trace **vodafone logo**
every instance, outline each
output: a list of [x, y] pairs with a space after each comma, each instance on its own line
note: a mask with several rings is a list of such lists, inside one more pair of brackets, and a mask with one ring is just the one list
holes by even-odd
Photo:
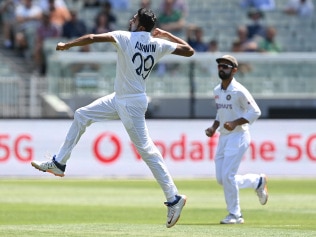
[[[96, 158], [103, 163], [112, 163], [116, 161], [120, 156], [122, 148], [121, 143], [118, 137], [112, 133], [106, 132], [98, 136], [95, 141], [93, 145], [93, 152]], [[108, 149], [107, 151], [111, 150], [110, 151], [110, 153], [104, 152], [105, 154], [101, 153], [105, 149], [102, 149], [102, 146], [104, 146], [111, 149]]]

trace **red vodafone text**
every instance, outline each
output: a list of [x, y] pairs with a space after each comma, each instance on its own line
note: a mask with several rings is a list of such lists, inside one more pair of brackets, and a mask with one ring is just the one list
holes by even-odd
[[[253, 141], [245, 155], [244, 160], [272, 162], [278, 159], [282, 159], [288, 162], [297, 162], [306, 159], [312, 162], [316, 162], [316, 134], [312, 134], [306, 137], [301, 134], [290, 134], [285, 137], [285, 141], [275, 141], [271, 140], [261, 141]], [[192, 140], [188, 134], [180, 134], [178, 138], [170, 141], [158, 140], [154, 140], [154, 142], [162, 154], [165, 159], [169, 159], [175, 162], [180, 162], [189, 161], [196, 162], [208, 160], [214, 160], [218, 138], [218, 134], [211, 138], [207, 138], [199, 140]], [[92, 138], [91, 144], [91, 148], [84, 147], [84, 149], [92, 149], [92, 155], [100, 162], [106, 164], [116, 163], [123, 155], [133, 156], [136, 160], [142, 160], [135, 148], [131, 143], [127, 143], [117, 135], [111, 132], [104, 132]], [[21, 162], [29, 162], [34, 159], [35, 148], [34, 141], [32, 134], [23, 133], [18, 135], [4, 134], [0, 134], [0, 163], [8, 162], [11, 159], [15, 159]], [[104, 149], [105, 145], [111, 149]]]
[[[298, 134], [291, 134], [286, 137], [287, 148], [277, 147], [280, 142], [276, 143], [275, 141], [263, 141], [259, 143], [254, 141], [252, 141], [250, 146], [243, 159], [253, 161], [259, 160], [267, 162], [272, 162], [280, 158], [277, 154], [278, 153], [278, 149], [287, 151], [286, 152], [284, 159], [289, 162], [301, 161], [305, 155], [309, 161], [316, 162], [316, 134], [312, 134], [306, 139]], [[205, 160], [214, 160], [218, 138], [217, 134], [210, 138], [203, 140], [190, 140], [188, 135], [182, 133], [178, 139], [170, 142], [166, 142], [161, 140], [154, 140], [155, 144], [161, 152], [163, 157], [166, 159], [170, 159], [176, 162], [187, 161], [197, 162]], [[122, 155], [123, 147], [120, 137], [113, 133], [107, 133], [99, 134], [93, 143], [93, 152], [97, 160], [98, 160], [102, 163], [107, 163], [107, 164], [116, 162]], [[112, 144], [110, 144], [112, 152], [108, 155], [105, 151], [101, 152], [104, 139]], [[132, 144], [129, 144], [130, 148], [135, 159], [142, 160], [136, 149]]]

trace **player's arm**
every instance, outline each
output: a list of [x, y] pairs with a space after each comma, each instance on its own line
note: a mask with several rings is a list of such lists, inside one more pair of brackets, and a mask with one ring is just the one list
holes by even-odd
[[170, 41], [177, 43], [177, 47], [173, 53], [172, 54], [188, 57], [192, 56], [194, 53], [194, 49], [185, 41], [178, 37], [174, 35], [169, 32], [162, 30], [158, 28], [155, 28], [153, 31], [152, 36], [158, 38], [165, 38]]
[[247, 123], [251, 124], [260, 117], [261, 113], [260, 109], [251, 95], [247, 90], [245, 90], [241, 93], [239, 93], [240, 97], [240, 99], [239, 97], [241, 107], [245, 108], [245, 112], [242, 117], [239, 118], [233, 121], [228, 121], [224, 123], [224, 128], [230, 131], [234, 130], [237, 126], [240, 126]]
[[83, 46], [97, 42], [115, 42], [115, 40], [113, 36], [111, 34], [107, 33], [102, 33], [104, 34], [88, 34], [80, 37], [71, 41], [65, 43], [61, 42], [58, 43], [56, 47], [56, 50], [67, 50], [72, 47], [81, 46]]
[[242, 117], [250, 124], [251, 124], [258, 119], [261, 115], [261, 111], [259, 107], [256, 102], [252, 96], [249, 92], [249, 91], [245, 89], [242, 93], [239, 93], [240, 97], [240, 106], [245, 109], [246, 112], [244, 113]]
[[216, 131], [220, 124], [221, 123], [217, 120], [214, 120], [213, 125], [205, 130], [205, 132], [206, 136], [211, 137], [215, 134]]
[[230, 131], [234, 130], [237, 126], [240, 126], [244, 124], [248, 123], [250, 122], [246, 119], [242, 117], [240, 118], [239, 118], [233, 121], [229, 121], [224, 123], [224, 128]]

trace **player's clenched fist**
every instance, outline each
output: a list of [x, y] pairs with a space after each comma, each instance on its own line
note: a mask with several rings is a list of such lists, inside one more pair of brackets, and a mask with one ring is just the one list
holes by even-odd
[[152, 36], [156, 38], [159, 38], [164, 37], [164, 36], [166, 32], [166, 31], [163, 30], [159, 28], [155, 28], [152, 32]]
[[232, 122], [227, 122], [224, 124], [224, 128], [229, 131], [231, 131], [235, 129], [236, 125], [236, 123]]
[[56, 47], [56, 50], [68, 50], [69, 48], [67, 45], [67, 44], [60, 42], [59, 42]]
[[217, 129], [212, 128], [214, 127], [210, 127], [206, 129], [205, 132], [206, 136], [211, 137], [213, 136], [216, 130]]

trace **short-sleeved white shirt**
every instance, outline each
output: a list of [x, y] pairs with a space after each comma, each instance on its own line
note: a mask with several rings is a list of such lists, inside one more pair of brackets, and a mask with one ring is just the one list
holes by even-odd
[[146, 81], [153, 67], [164, 55], [172, 53], [176, 48], [178, 44], [159, 38], [153, 38], [149, 32], [139, 31], [141, 32], [114, 31], [110, 33], [114, 38], [116, 42], [114, 44], [117, 50], [117, 55], [116, 76], [114, 88], [117, 96], [126, 96], [134, 94], [146, 93]]
[[232, 131], [226, 130], [223, 126], [225, 122], [231, 121], [235, 120], [239, 118], [244, 118], [248, 120], [250, 124], [254, 122], [261, 114], [260, 108], [258, 106], [249, 91], [242, 85], [233, 78], [233, 79], [226, 90], [222, 90], [221, 84], [217, 85], [214, 89], [214, 94], [217, 111], [216, 120], [220, 122], [219, 132], [222, 134], [227, 134], [231, 132], [234, 132], [248, 129], [248, 123], [238, 126]]
[[[30, 8], [26, 8], [23, 4], [19, 4], [16, 8], [15, 13], [16, 16], [21, 17], [33, 17], [42, 14], [42, 9], [38, 6], [34, 2]], [[30, 20], [32, 21], [27, 21], [20, 24], [20, 29], [26, 29], [30, 27], [36, 27], [40, 24], [40, 20]]]

